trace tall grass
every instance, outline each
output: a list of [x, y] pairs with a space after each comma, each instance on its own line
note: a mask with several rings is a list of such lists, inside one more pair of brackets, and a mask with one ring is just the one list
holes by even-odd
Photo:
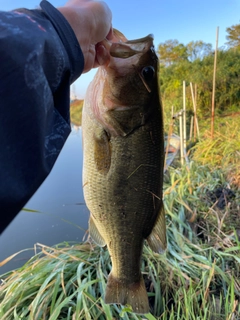
[[218, 119], [216, 126], [217, 130], [215, 130], [213, 140], [209, 130], [205, 130], [201, 140], [196, 144], [194, 152], [193, 159], [199, 163], [206, 165], [213, 169], [216, 168], [221, 168], [223, 172], [227, 175], [228, 181], [240, 187], [240, 116], [236, 117], [224, 119]]
[[238, 234], [235, 228], [238, 224], [231, 222], [227, 228], [224, 221], [230, 216], [229, 205], [223, 210], [219, 210], [214, 204], [209, 205], [204, 195], [209, 188], [214, 189], [217, 184], [224, 181], [223, 176], [220, 170], [210, 171], [208, 166], [197, 166], [192, 162], [189, 168], [174, 169], [170, 168], [164, 184], [164, 202], [167, 220], [168, 250], [164, 255], [155, 254], [146, 244], [143, 251], [142, 270], [149, 297], [151, 312], [145, 315], [137, 315], [131, 312], [130, 306], [106, 305], [103, 301], [107, 278], [111, 267], [108, 251], [88, 243], [76, 244], [62, 244], [53, 248], [38, 244], [36, 248], [40, 251], [21, 268], [1, 276], [2, 282], [0, 289], [0, 319], [5, 320], [18, 319], [47, 320], [64, 319], [98, 319], [102, 320], [123, 319], [200, 320], [235, 320], [240, 320], [240, 243]]

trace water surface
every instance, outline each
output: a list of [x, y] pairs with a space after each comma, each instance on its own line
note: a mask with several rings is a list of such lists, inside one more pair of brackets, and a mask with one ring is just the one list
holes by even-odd
[[[13, 254], [21, 250], [28, 248], [33, 248], [35, 243], [39, 243], [51, 246], [65, 241], [69, 242], [74, 241], [82, 241], [84, 235], [88, 227], [88, 221], [89, 213], [83, 198], [82, 181], [82, 147], [81, 128], [74, 127], [53, 169], [50, 174], [38, 190], [26, 205], [26, 208], [39, 211], [40, 212], [29, 212], [21, 211], [18, 215], [0, 237], [0, 261]], [[9, 270], [22, 266], [35, 252], [31, 250], [19, 255], [4, 266], [0, 267], [0, 275]]]

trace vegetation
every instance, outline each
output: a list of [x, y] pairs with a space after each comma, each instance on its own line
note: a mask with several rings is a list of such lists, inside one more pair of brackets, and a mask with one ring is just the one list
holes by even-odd
[[[231, 37], [239, 36], [238, 25], [229, 28], [228, 50], [219, 49], [218, 74], [216, 92], [217, 112], [219, 116], [215, 122], [215, 132], [213, 140], [209, 134], [210, 121], [204, 117], [210, 114], [213, 58], [211, 46], [200, 41], [190, 43], [186, 46], [179, 44], [177, 40], [169, 41], [159, 46], [161, 57], [161, 71], [160, 75], [163, 101], [166, 113], [172, 104], [181, 109], [182, 103], [182, 81], [197, 83], [197, 102], [200, 118], [201, 138], [189, 152], [190, 163], [183, 166], [170, 167], [164, 177], [164, 203], [167, 221], [168, 249], [164, 255], [154, 254], [146, 244], [143, 248], [142, 270], [149, 297], [151, 312], [145, 315], [135, 315], [128, 306], [106, 305], [103, 300], [107, 278], [111, 268], [109, 254], [106, 249], [97, 247], [90, 243], [72, 244], [64, 243], [52, 248], [38, 244], [35, 248], [40, 251], [21, 268], [1, 276], [0, 289], [0, 319], [5, 320], [25, 319], [34, 320], [89, 319], [110, 320], [114, 319], [183, 320], [240, 320], [240, 146], [239, 83], [240, 67], [238, 45]], [[76, 124], [75, 116], [79, 120], [83, 102], [74, 102], [71, 106], [71, 119]], [[187, 104], [191, 105], [191, 92], [187, 86]], [[222, 118], [220, 115], [235, 112], [235, 116]]]
[[210, 129], [210, 120], [199, 123], [201, 127], [205, 128], [205, 130], [202, 129], [202, 134], [201, 139], [192, 150], [193, 154], [193, 160], [203, 165], [208, 165], [213, 172], [216, 169], [220, 169], [224, 175], [226, 180], [230, 185], [234, 185], [240, 188], [240, 116], [240, 112], [231, 116], [225, 117], [220, 117], [215, 120], [215, 128], [214, 139], [211, 138]]
[[[208, 165], [200, 164], [195, 161], [181, 168], [170, 168], [165, 176], [164, 187], [164, 199], [167, 221], [168, 251], [163, 255], [154, 254], [145, 244], [143, 254], [142, 269], [149, 297], [151, 312], [145, 315], [137, 315], [131, 312], [131, 308], [114, 305], [106, 305], [103, 300], [107, 278], [111, 268], [109, 255], [108, 251], [88, 243], [82, 244], [70, 244], [64, 243], [54, 248], [48, 247], [38, 244], [37, 248], [42, 250], [21, 268], [1, 276], [2, 280], [0, 295], [0, 316], [2, 320], [23, 319], [35, 320], [76, 319], [124, 319], [195, 320], [199, 319], [214, 320], [239, 319], [240, 311], [240, 200], [240, 188], [229, 186], [221, 169], [211, 169], [212, 164]], [[225, 195], [223, 206], [219, 208], [220, 199], [215, 191], [220, 188], [224, 190], [231, 189], [232, 196]], [[217, 195], [213, 200], [212, 195]]]
[[226, 38], [227, 38], [227, 45], [232, 48], [239, 50], [240, 46], [240, 24], [237, 24], [230, 27], [226, 30], [228, 34]]
[[[193, 242], [194, 235], [188, 225], [183, 220], [183, 211], [179, 210], [178, 214], [170, 215], [168, 233], [169, 248], [166, 255], [156, 255], [145, 245], [142, 266], [148, 291], [151, 313], [142, 316], [131, 313], [131, 308], [114, 305], [105, 305], [103, 300], [106, 284], [107, 275], [110, 269], [110, 258], [107, 250], [85, 244], [72, 245], [66, 243], [54, 248], [38, 245], [42, 252], [35, 256], [23, 267], [15, 272], [5, 275], [0, 294], [0, 311], [1, 319], [30, 319], [35, 320], [46, 319], [50, 320], [63, 319], [100, 319], [104, 320], [121, 319], [177, 319], [181, 320], [194, 319], [236, 319], [240, 311], [239, 301], [238, 303], [240, 285], [239, 281], [240, 269], [239, 271], [240, 256], [239, 241], [234, 233], [227, 236], [220, 232], [217, 242], [210, 245], [200, 245]], [[188, 231], [190, 239], [183, 235]]]
[[71, 102], [70, 108], [70, 112], [71, 122], [76, 125], [79, 126], [81, 125], [82, 119], [82, 114], [83, 100], [73, 100], [75, 101]]
[[[158, 46], [158, 52], [160, 59], [160, 71], [159, 75], [161, 88], [161, 92], [164, 108], [170, 110], [172, 105], [180, 109], [182, 108], [182, 83], [186, 80], [186, 98], [187, 108], [191, 108], [192, 102], [192, 98], [189, 83], [192, 82], [196, 86], [197, 90], [196, 99], [198, 111], [198, 115], [202, 117], [208, 117], [211, 113], [212, 89], [213, 76], [214, 54], [211, 44], [204, 43], [203, 41], [193, 41], [184, 46], [176, 40], [168, 40]], [[228, 35], [227, 49], [223, 48], [218, 48], [215, 100], [216, 110], [217, 114], [222, 114], [225, 112], [236, 111], [240, 111], [240, 90], [239, 86], [240, 74], [240, 47], [239, 43], [240, 35], [240, 25], [235, 25], [227, 29]]]

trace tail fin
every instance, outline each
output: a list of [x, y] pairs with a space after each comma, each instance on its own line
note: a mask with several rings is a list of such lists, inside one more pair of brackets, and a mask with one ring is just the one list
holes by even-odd
[[141, 314], [149, 313], [149, 307], [148, 298], [143, 278], [141, 275], [140, 281], [136, 283], [129, 283], [123, 282], [119, 279], [115, 278], [110, 272], [108, 279], [105, 296], [105, 303], [109, 304], [114, 303], [123, 305], [127, 305], [125, 304], [131, 305], [133, 312]]

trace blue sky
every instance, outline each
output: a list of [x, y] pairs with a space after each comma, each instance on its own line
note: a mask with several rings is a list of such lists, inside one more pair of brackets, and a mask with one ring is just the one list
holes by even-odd
[[[240, 0], [143, 0], [105, 0], [111, 9], [113, 14], [113, 26], [123, 32], [128, 39], [134, 39], [143, 37], [152, 32], [155, 38], [155, 48], [160, 43], [170, 39], [175, 39], [184, 44], [194, 41], [201, 40], [205, 42], [211, 43], [215, 49], [216, 35], [216, 29], [219, 25], [219, 47], [223, 46], [226, 41], [226, 28], [240, 23]], [[0, 10], [10, 10], [21, 7], [32, 9], [37, 7], [40, 1], [34, 0], [12, 0], [8, 1], [4, 0], [0, 0]], [[74, 90], [79, 98], [83, 98], [87, 87], [95, 73], [95, 69], [87, 74], [80, 77], [74, 84]], [[55, 6], [61, 6], [67, 1], [61, 0], [49, 0]]]

